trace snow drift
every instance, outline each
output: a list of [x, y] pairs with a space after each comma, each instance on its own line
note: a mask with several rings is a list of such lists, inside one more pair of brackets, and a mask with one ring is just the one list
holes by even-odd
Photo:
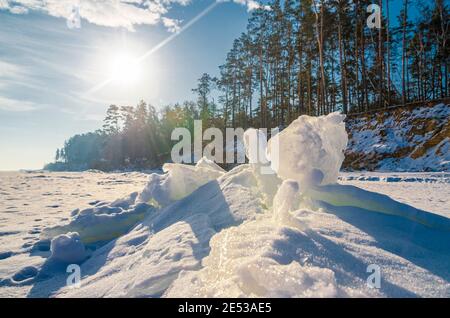
[[[382, 297], [448, 296], [450, 288], [450, 219], [419, 210], [375, 193], [352, 187], [340, 186], [336, 181], [347, 140], [342, 114], [331, 114], [323, 117], [302, 116], [277, 136], [280, 153], [275, 157], [272, 139], [267, 144], [257, 139], [269, 159], [279, 160], [275, 174], [262, 174], [258, 160], [238, 166], [227, 172], [205, 158], [195, 166], [175, 164], [165, 165], [163, 175], [153, 174], [143, 191], [112, 203], [100, 203], [97, 207], [76, 213], [70, 223], [45, 230], [42, 240], [52, 240], [53, 252], [60, 249], [59, 241], [68, 242], [65, 246], [82, 251], [78, 241], [98, 246], [81, 266], [82, 279], [80, 288], [64, 287], [64, 273], [55, 271], [44, 281], [36, 281], [34, 288], [43, 296], [70, 297], [298, 297], [351, 297], [355, 296]], [[382, 273], [381, 289], [371, 288], [367, 286], [367, 267], [372, 264], [380, 266]]]
[[129, 197], [107, 204], [100, 202], [94, 207], [79, 211], [78, 209], [73, 211], [70, 223], [49, 228], [47, 228], [42, 232], [40, 244], [41, 246], [55, 237], [69, 232], [73, 232], [77, 233], [84, 244], [97, 245], [107, 242], [129, 231], [137, 222], [142, 220], [148, 215], [155, 211], [155, 208], [145, 203], [135, 203], [137, 193], [133, 193]]

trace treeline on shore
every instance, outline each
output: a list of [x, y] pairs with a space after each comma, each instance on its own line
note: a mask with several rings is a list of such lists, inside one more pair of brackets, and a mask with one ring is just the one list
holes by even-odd
[[[200, 78], [194, 91], [198, 100], [164, 107], [159, 111], [142, 101], [136, 107], [110, 105], [102, 129], [94, 132], [74, 136], [65, 142], [64, 147], [57, 150], [55, 161], [45, 167], [50, 170], [119, 169], [142, 169], [156, 167], [169, 160], [173, 143], [170, 137], [174, 128], [185, 127], [192, 132], [194, 119], [202, 119], [203, 128], [216, 127], [223, 130], [227, 127], [283, 128], [300, 115], [321, 115], [336, 111], [347, 113], [382, 110], [390, 105], [405, 104], [412, 101], [425, 101], [449, 96], [449, 7], [444, 0], [423, 1], [419, 0], [402, 0], [402, 9], [394, 26], [389, 11], [392, 1], [384, 0], [376, 1], [383, 13], [379, 28], [368, 28], [366, 8], [374, 1], [356, 0], [296, 0], [269, 2], [270, 10], [261, 7], [251, 13], [246, 31], [235, 41], [223, 64], [217, 78], [205, 73]], [[414, 20], [408, 14], [412, 8], [419, 13]]]

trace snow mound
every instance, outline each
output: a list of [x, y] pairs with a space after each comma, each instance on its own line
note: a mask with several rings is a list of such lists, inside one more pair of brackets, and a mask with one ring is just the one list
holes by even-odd
[[398, 216], [434, 229], [450, 232], [450, 219], [442, 216], [424, 211], [396, 201], [385, 195], [364, 190], [354, 186], [334, 184], [325, 186], [311, 188], [307, 190], [305, 194], [310, 198], [315, 200], [320, 203], [325, 203], [330, 204], [335, 207], [356, 207], [364, 210], [391, 215]]
[[78, 233], [70, 233], [60, 235], [56, 237], [51, 240], [51, 248], [50, 246], [51, 255], [49, 259], [55, 261], [69, 264], [80, 263], [86, 258], [87, 254], [84, 244], [81, 242], [80, 237]]
[[[165, 297], [385, 297], [448, 296], [450, 273], [450, 243], [444, 239], [448, 234], [398, 216], [391, 216], [355, 207], [338, 207], [331, 205], [313, 206], [302, 199], [298, 207], [280, 209], [287, 217], [279, 218], [266, 215], [236, 227], [228, 228], [213, 236], [210, 243], [211, 251], [202, 262], [202, 269], [193, 271], [183, 271], [165, 293]], [[371, 288], [367, 286], [367, 267], [372, 264], [380, 266], [382, 273], [381, 289]], [[276, 196], [276, 202], [283, 197], [292, 198], [295, 188], [292, 182], [284, 182]]]
[[131, 232], [96, 251], [89, 260], [82, 265], [81, 271], [85, 276], [82, 281], [82, 287], [78, 289], [65, 288], [60, 291], [59, 296], [76, 297], [158, 297], [166, 290], [181, 270], [194, 270], [200, 268], [200, 259], [208, 254], [209, 249], [208, 242], [214, 231], [210, 228], [207, 217], [203, 215], [196, 215], [175, 223], [153, 235], [149, 226], [138, 226]]

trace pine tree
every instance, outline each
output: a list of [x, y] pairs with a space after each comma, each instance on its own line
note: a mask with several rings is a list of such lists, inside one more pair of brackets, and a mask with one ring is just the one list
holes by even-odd
[[120, 120], [121, 116], [119, 111], [119, 107], [115, 105], [110, 105], [107, 111], [106, 116], [103, 122], [103, 129], [104, 133], [108, 135], [117, 134], [120, 130]]

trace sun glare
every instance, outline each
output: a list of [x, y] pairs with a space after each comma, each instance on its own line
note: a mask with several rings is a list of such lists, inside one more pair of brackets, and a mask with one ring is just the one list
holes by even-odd
[[126, 52], [122, 52], [113, 56], [110, 61], [109, 68], [109, 74], [113, 81], [118, 83], [123, 86], [128, 85], [134, 84], [139, 79], [140, 73], [139, 67], [137, 59], [130, 54]]

